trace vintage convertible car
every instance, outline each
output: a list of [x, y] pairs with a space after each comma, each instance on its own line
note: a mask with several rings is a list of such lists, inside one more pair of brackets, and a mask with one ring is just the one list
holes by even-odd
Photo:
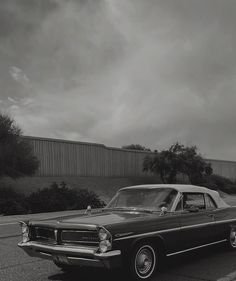
[[224, 202], [216, 191], [201, 187], [190, 185], [143, 185], [127, 187], [120, 189], [108, 205], [98, 212], [66, 217], [53, 220], [35, 221], [25, 221], [21, 223], [23, 238], [18, 246], [31, 256], [52, 259], [56, 265], [64, 269], [69, 269], [73, 266], [94, 266], [110, 268], [125, 266], [136, 279], [143, 280], [150, 278], [153, 274], [155, 269], [159, 267], [162, 258], [194, 250], [219, 243], [227, 243], [232, 249], [236, 249], [236, 207], [231, 207]]

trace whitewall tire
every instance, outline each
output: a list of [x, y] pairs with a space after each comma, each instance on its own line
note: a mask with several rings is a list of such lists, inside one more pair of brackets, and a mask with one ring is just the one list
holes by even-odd
[[146, 280], [150, 279], [153, 275], [155, 271], [157, 262], [157, 257], [156, 252], [153, 246], [153, 245], [147, 243], [143, 244], [140, 244], [134, 248], [133, 252], [131, 256], [130, 266], [131, 274], [134, 278], [136, 280]]

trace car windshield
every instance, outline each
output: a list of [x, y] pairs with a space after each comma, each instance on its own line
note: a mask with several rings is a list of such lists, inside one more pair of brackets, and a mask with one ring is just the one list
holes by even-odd
[[142, 188], [134, 188], [130, 189], [124, 189], [118, 192], [109, 203], [106, 208], [110, 208], [115, 209], [113, 208], [141, 210], [160, 211], [162, 207], [166, 207], [168, 211], [170, 211], [174, 201], [177, 194], [177, 190], [170, 188], [154, 188], [150, 189], [146, 188], [140, 189]]

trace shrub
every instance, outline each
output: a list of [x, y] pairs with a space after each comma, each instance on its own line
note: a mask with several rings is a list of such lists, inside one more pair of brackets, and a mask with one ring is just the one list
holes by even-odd
[[58, 211], [80, 209], [85, 209], [89, 205], [95, 208], [103, 207], [105, 205], [103, 201], [100, 200], [97, 194], [91, 191], [88, 191], [84, 189], [77, 190], [70, 188], [63, 182], [59, 185], [55, 182], [48, 188], [44, 188], [30, 194], [27, 200], [31, 213], [45, 212]]
[[211, 189], [218, 190], [220, 190], [226, 193], [232, 194], [236, 193], [236, 183], [235, 183], [229, 179], [218, 175], [213, 174], [205, 178], [205, 181], [201, 185]]
[[100, 208], [105, 206], [105, 204], [99, 197], [95, 192], [86, 190], [87, 189], [80, 189], [77, 193], [77, 201], [75, 209], [85, 209], [89, 205], [93, 208]]
[[8, 186], [1, 186], [0, 189], [0, 214], [7, 215], [24, 214], [28, 212], [28, 208], [26, 198], [23, 194], [18, 193]]

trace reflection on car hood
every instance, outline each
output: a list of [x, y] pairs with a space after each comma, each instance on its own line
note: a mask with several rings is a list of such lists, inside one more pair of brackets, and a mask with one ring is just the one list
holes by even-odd
[[103, 212], [92, 214], [91, 215], [67, 217], [60, 219], [60, 223], [70, 224], [77, 224], [75, 223], [82, 224], [86, 224], [105, 225], [119, 223], [129, 220], [139, 219], [143, 217], [147, 217], [153, 214], [143, 212], [133, 211], [120, 211], [108, 210], [104, 210]]

